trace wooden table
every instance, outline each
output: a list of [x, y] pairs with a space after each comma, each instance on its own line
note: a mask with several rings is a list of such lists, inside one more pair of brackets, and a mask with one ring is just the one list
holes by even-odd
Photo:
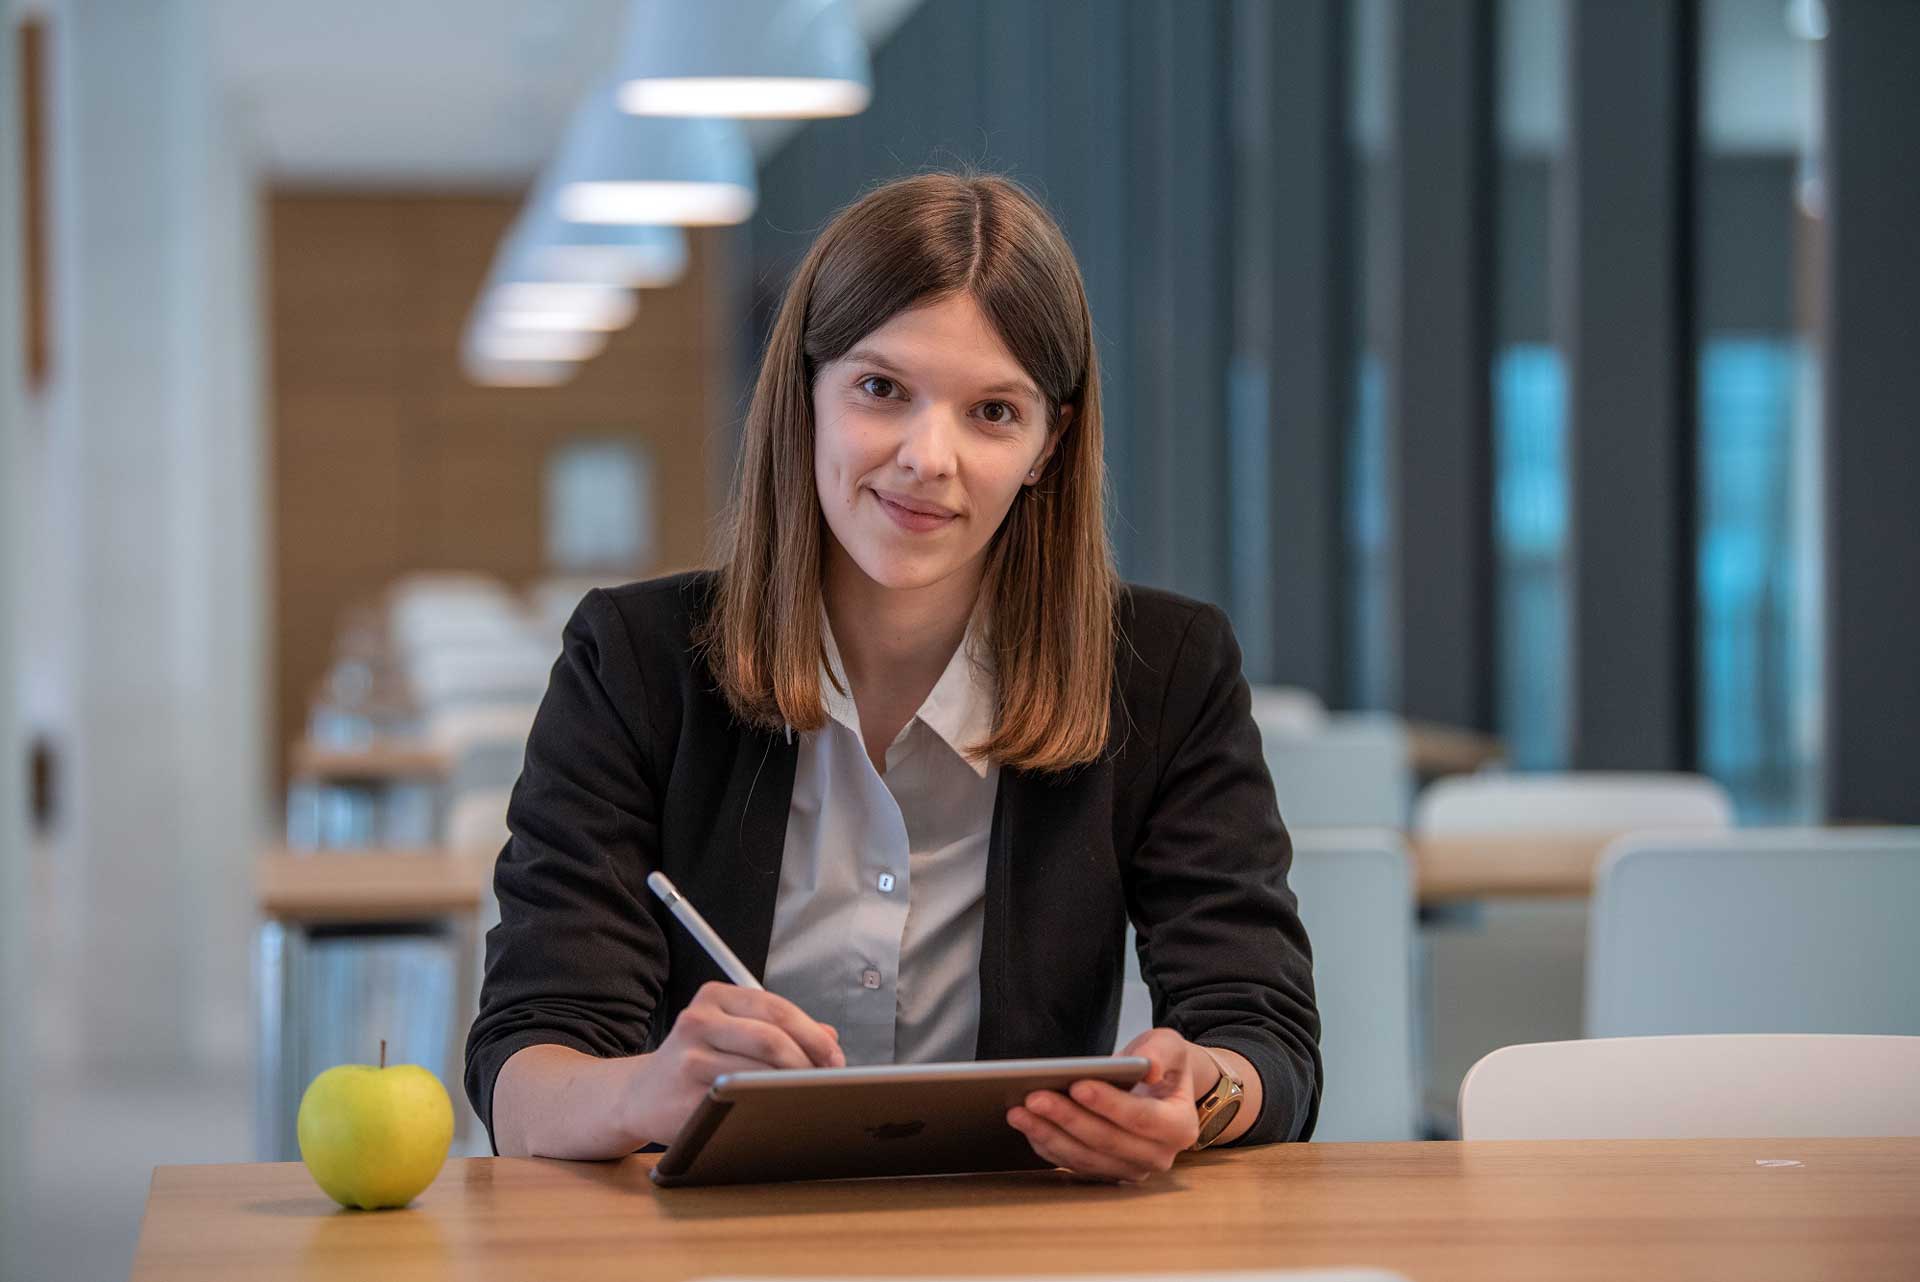
[[1435, 722], [1407, 721], [1406, 726], [1410, 766], [1423, 781], [1453, 774], [1467, 774], [1504, 760], [1507, 748], [1501, 738], [1481, 732]]
[[[256, 939], [256, 1154], [267, 1159], [290, 1159], [298, 1155], [294, 1121], [312, 1067], [306, 1062], [302, 998], [308, 989], [308, 949], [315, 932], [386, 927], [414, 932], [424, 927], [448, 940], [456, 959], [454, 1008], [450, 1015], [446, 1066], [459, 1065], [475, 993], [476, 917], [493, 868], [494, 853], [457, 853], [438, 849], [294, 852], [277, 848], [262, 855], [256, 866], [256, 901], [262, 920]], [[463, 1138], [473, 1123], [463, 1100], [456, 1108], [457, 1134]]]
[[292, 745], [289, 774], [296, 780], [343, 783], [378, 783], [415, 780], [436, 781], [446, 778], [452, 764], [444, 750], [423, 741], [390, 739], [377, 740], [360, 747], [344, 748], [303, 739]]
[[293, 852], [277, 849], [261, 856], [256, 868], [257, 903], [263, 916], [286, 923], [361, 923], [416, 919], [473, 911], [480, 903], [497, 853], [457, 854], [437, 849]]
[[1061, 1173], [660, 1191], [647, 1180], [648, 1156], [608, 1164], [500, 1159], [455, 1160], [408, 1210], [370, 1213], [339, 1210], [297, 1164], [161, 1167], [155, 1173], [132, 1276], [138, 1282], [217, 1278], [278, 1279], [613, 1279], [658, 1282], [717, 1275], [955, 1275], [1331, 1267], [1388, 1267], [1420, 1282], [1564, 1279], [1844, 1279], [1848, 1282], [1920, 1278], [1920, 1139], [1808, 1140], [1646, 1142], [1309, 1144], [1190, 1156], [1169, 1176], [1133, 1188], [1077, 1184]]
[[1493, 834], [1411, 837], [1407, 840], [1414, 862], [1416, 894], [1423, 905], [1452, 900], [1526, 896], [1581, 897], [1590, 894], [1598, 863], [1610, 844], [1625, 833], [1597, 832], [1578, 834]]

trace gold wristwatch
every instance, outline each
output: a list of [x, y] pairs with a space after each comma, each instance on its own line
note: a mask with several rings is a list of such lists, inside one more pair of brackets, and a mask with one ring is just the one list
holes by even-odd
[[1199, 1047], [1219, 1068], [1220, 1076], [1213, 1088], [1195, 1101], [1199, 1124], [1198, 1136], [1190, 1151], [1198, 1151], [1214, 1143], [1233, 1120], [1240, 1108], [1244, 1097], [1244, 1085], [1223, 1060], [1205, 1047]]

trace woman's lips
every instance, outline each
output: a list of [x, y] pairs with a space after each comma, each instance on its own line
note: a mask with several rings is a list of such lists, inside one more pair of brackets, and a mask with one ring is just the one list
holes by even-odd
[[897, 525], [912, 532], [926, 532], [941, 528], [956, 519], [956, 514], [944, 512], [932, 512], [917, 510], [894, 501], [874, 490], [875, 496], [886, 515]]

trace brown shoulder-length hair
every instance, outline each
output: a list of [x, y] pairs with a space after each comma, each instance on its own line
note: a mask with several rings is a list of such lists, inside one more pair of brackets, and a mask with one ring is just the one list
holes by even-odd
[[1116, 577], [1104, 516], [1105, 481], [1098, 367], [1083, 281], [1065, 237], [1045, 210], [1019, 186], [1001, 177], [931, 173], [881, 185], [839, 213], [821, 232], [788, 287], [768, 342], [746, 421], [740, 468], [721, 540], [718, 590], [697, 638], [721, 692], [738, 719], [762, 730], [817, 729], [827, 720], [819, 686], [825, 646], [820, 625], [825, 520], [815, 486], [813, 384], [820, 370], [899, 312], [963, 292], [975, 301], [1047, 401], [1048, 428], [1060, 436], [1037, 483], [1023, 488], [989, 546], [980, 600], [999, 693], [991, 736], [972, 752], [1015, 768], [1053, 772], [1094, 761], [1106, 747], [1114, 664]]

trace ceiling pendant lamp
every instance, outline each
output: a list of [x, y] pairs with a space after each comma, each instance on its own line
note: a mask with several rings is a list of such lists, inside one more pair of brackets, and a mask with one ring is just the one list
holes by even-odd
[[577, 363], [494, 360], [467, 353], [463, 355], [462, 368], [468, 379], [479, 386], [514, 388], [541, 388], [559, 386], [569, 381], [578, 368]]
[[584, 361], [597, 354], [606, 342], [605, 332], [579, 329], [518, 329], [500, 324], [497, 315], [487, 309], [483, 302], [470, 316], [461, 340], [460, 362], [465, 375], [477, 385], [500, 387], [552, 387], [569, 381]]
[[502, 251], [517, 263], [516, 278], [531, 281], [604, 285], [631, 289], [662, 288], [673, 284], [685, 273], [688, 257], [685, 235], [675, 226], [578, 222], [565, 219], [556, 211], [553, 184], [543, 180], [535, 189]]
[[848, 116], [864, 110], [871, 98], [871, 71], [867, 48], [843, 0], [635, 0], [618, 66], [618, 101], [622, 110], [638, 115], [688, 117], [779, 118]]
[[564, 220], [593, 224], [724, 225], [746, 221], [757, 203], [757, 187], [749, 147], [736, 121], [714, 118], [670, 118], [633, 116], [617, 109], [610, 88], [591, 93], [571, 122], [553, 171], [553, 209]]

